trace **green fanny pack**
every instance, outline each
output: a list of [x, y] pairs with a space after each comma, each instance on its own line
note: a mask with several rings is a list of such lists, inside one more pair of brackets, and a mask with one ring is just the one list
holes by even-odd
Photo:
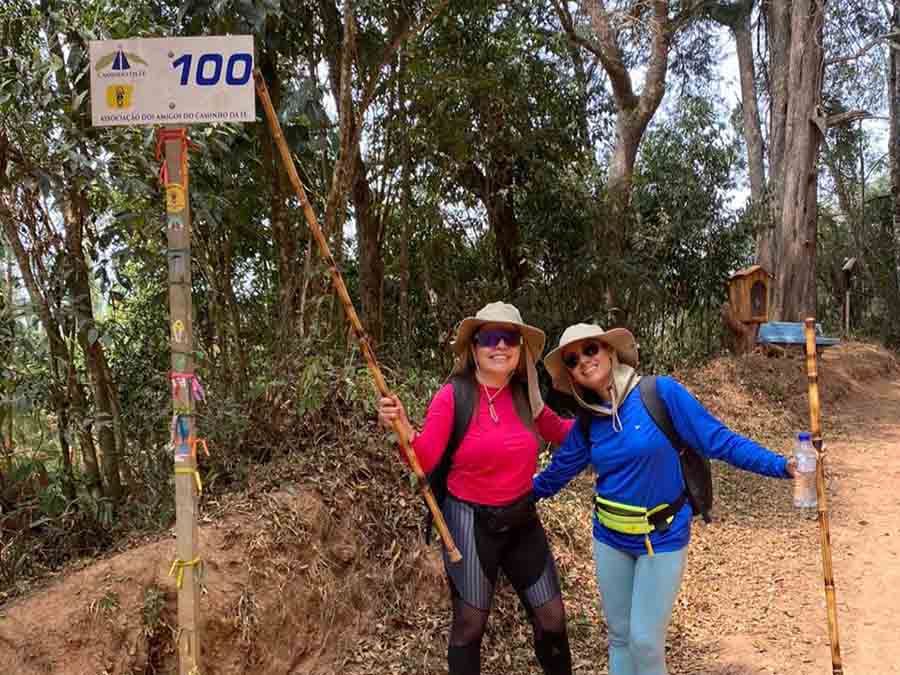
[[668, 530], [674, 520], [675, 516], [687, 500], [687, 494], [683, 493], [671, 504], [661, 504], [649, 509], [616, 502], [594, 495], [594, 512], [598, 520], [604, 527], [619, 533], [631, 535], [643, 535], [648, 553], [651, 557], [654, 553], [649, 536], [651, 532], [664, 532]]

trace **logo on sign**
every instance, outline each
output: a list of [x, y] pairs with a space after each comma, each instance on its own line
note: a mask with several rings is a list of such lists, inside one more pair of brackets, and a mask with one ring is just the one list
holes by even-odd
[[125, 109], [130, 108], [132, 104], [132, 98], [134, 90], [134, 86], [129, 84], [118, 84], [107, 87], [106, 92], [106, 98], [107, 104], [110, 108]]
[[114, 60], [112, 66], [112, 70], [130, 70], [130, 64], [128, 60], [127, 55], [124, 51], [120, 49], [116, 52]]
[[121, 47], [115, 51], [105, 55], [99, 59], [94, 66], [99, 78], [127, 78], [131, 79], [142, 78], [148, 73], [145, 69], [136, 68], [134, 64], [145, 66], [150, 65], [136, 53], [124, 51]]

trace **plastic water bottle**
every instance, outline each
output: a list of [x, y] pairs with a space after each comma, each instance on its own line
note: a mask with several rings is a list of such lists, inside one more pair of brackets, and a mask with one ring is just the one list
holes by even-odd
[[816, 474], [816, 452], [811, 442], [811, 435], [807, 432], [799, 433], [794, 455], [797, 461], [797, 468], [794, 480], [794, 506], [802, 508], [817, 507]]

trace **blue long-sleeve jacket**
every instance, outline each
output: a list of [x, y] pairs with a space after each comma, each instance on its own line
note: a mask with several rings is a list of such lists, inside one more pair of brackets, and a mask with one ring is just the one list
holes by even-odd
[[[614, 432], [611, 417], [597, 416], [592, 418], [588, 443], [577, 424], [571, 431], [547, 468], [534, 478], [534, 496], [539, 499], [554, 495], [591, 463], [596, 473], [595, 492], [605, 499], [649, 509], [664, 503], [673, 503], [684, 491], [684, 481], [677, 452], [653, 420], [641, 399], [639, 389], [635, 386], [618, 409], [623, 431]], [[668, 377], [657, 377], [657, 393], [666, 406], [679, 437], [687, 444], [709, 458], [725, 461], [739, 468], [770, 477], [787, 478], [786, 459], [733, 432], [706, 410], [681, 384]], [[690, 505], [685, 503], [666, 532], [651, 532], [650, 538], [655, 552], [678, 551], [689, 543], [692, 514]], [[593, 534], [598, 541], [634, 555], [646, 554], [644, 537], [618, 533], [604, 527], [593, 515]]]

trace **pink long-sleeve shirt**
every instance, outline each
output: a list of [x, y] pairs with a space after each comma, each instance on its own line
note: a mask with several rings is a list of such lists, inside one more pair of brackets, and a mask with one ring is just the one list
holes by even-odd
[[[499, 421], [495, 423], [491, 418], [487, 399], [480, 384], [481, 389], [477, 409], [474, 413], [468, 429], [454, 455], [448, 479], [448, 492], [459, 499], [492, 506], [508, 504], [530, 491], [537, 463], [538, 441], [523, 423], [517, 413], [510, 388], [506, 387], [493, 401]], [[438, 464], [452, 432], [454, 413], [453, 385], [449, 383], [441, 388], [430, 403], [421, 433], [416, 436], [412, 445], [423, 470], [428, 473]], [[562, 443], [575, 421], [561, 418], [546, 405], [534, 423], [541, 438], [556, 444]], [[492, 396], [497, 389], [487, 388]]]

